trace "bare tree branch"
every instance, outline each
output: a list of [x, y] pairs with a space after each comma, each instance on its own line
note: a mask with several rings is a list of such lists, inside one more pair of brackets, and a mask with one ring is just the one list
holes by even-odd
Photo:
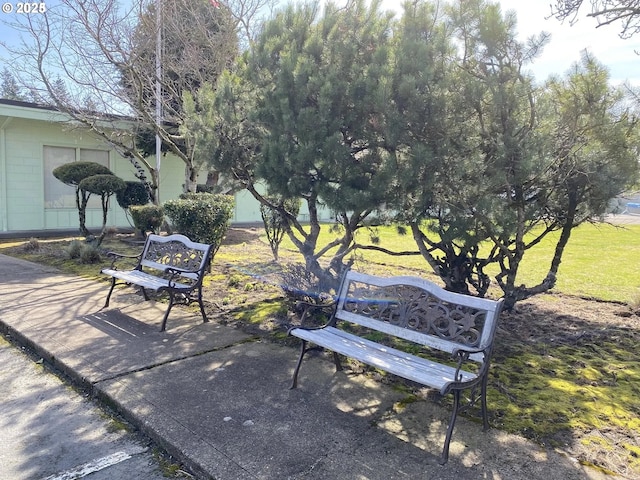
[[[596, 19], [598, 23], [598, 27], [619, 23], [621, 24], [620, 37], [626, 39], [631, 37], [640, 31], [640, 0], [590, 0], [591, 11], [585, 15]], [[585, 0], [557, 0], [551, 7], [551, 14], [560, 20], [569, 20], [570, 24], [577, 22]]]
[[[230, 66], [238, 51], [238, 35], [244, 35], [248, 45], [260, 18], [273, 0], [230, 0], [215, 8], [208, 0], [164, 0], [161, 26], [163, 39], [162, 76], [158, 79], [155, 68], [157, 0], [135, 0], [128, 2], [113, 0], [60, 0], [59, 4], [50, 7], [46, 15], [34, 15], [17, 18], [8, 25], [21, 35], [21, 42], [17, 45], [3, 45], [10, 54], [15, 76], [31, 93], [34, 101], [55, 106], [111, 144], [128, 158], [141, 162], [149, 171], [153, 184], [157, 186], [157, 173], [145, 157], [152, 154], [137, 133], [158, 134], [166, 151], [170, 151], [185, 163], [185, 188], [194, 191], [197, 172], [203, 164], [195, 161], [194, 142], [177, 129], [184, 121], [183, 94], [187, 92], [195, 93], [205, 83], [214, 84], [221, 71]], [[163, 118], [159, 123], [156, 117], [156, 101], [155, 86], [161, 84]], [[134, 135], [122, 135], [123, 118], [130, 120], [125, 128]]]

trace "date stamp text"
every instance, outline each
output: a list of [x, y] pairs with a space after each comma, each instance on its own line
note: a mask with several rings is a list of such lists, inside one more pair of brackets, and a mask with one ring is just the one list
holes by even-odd
[[1, 8], [2, 13], [8, 14], [12, 13], [29, 15], [32, 14], [42, 14], [46, 13], [47, 9], [45, 2], [18, 2], [14, 3], [8, 2], [3, 2]]

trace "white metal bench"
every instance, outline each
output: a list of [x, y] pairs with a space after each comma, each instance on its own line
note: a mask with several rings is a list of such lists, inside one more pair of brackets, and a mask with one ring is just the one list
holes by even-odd
[[[158, 293], [167, 292], [169, 296], [169, 304], [161, 324], [161, 331], [165, 330], [168, 317], [173, 305], [177, 303], [188, 304], [194, 301], [198, 302], [204, 322], [208, 321], [204, 308], [202, 297], [202, 289], [203, 279], [209, 266], [212, 250], [212, 245], [193, 242], [185, 236], [177, 234], [166, 236], [152, 235], [147, 236], [141, 255], [124, 255], [114, 252], [110, 252], [106, 255], [114, 257], [110, 268], [101, 269], [101, 273], [112, 276], [111, 286], [103, 308], [108, 307], [114, 287], [118, 284], [134, 285], [140, 287], [145, 299], [149, 300], [147, 289]], [[118, 270], [115, 262], [122, 258], [138, 259], [136, 266], [130, 270]]]
[[[468, 391], [468, 401], [462, 408], [473, 406], [480, 400], [484, 429], [488, 428], [486, 397], [487, 379], [496, 326], [503, 302], [449, 292], [424, 279], [405, 276], [382, 278], [348, 270], [343, 279], [328, 323], [320, 327], [294, 326], [288, 332], [302, 340], [300, 356], [293, 375], [292, 388], [296, 388], [299, 370], [305, 354], [312, 349], [325, 348], [332, 351], [337, 370], [341, 370], [339, 353], [393, 374], [438, 390], [443, 396], [450, 392], [454, 395], [454, 404], [440, 461], [443, 465], [448, 459], [450, 441], [460, 405], [461, 391]], [[420, 356], [389, 346], [399, 340], [419, 345], [421, 349]], [[387, 345], [365, 338], [369, 332], [379, 336], [381, 331], [392, 342]], [[451, 363], [426, 355], [435, 351], [451, 354]], [[302, 322], [311, 310], [307, 309], [303, 315]]]

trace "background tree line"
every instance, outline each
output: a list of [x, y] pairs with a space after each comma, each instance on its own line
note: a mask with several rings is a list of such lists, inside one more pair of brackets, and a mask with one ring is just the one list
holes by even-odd
[[[232, 0], [215, 8], [206, 0], [177, 0], [164, 3], [163, 22], [157, 23], [156, 1], [131, 2], [127, 8], [114, 0], [62, 0], [60, 9], [15, 26], [34, 38], [13, 53], [20, 61], [22, 82], [112, 144], [139, 169], [139, 177], [155, 192], [158, 171], [149, 161], [149, 138], [159, 134], [166, 149], [185, 162], [185, 190], [194, 190], [197, 171], [207, 168], [213, 181], [224, 178], [226, 189], [245, 188], [279, 219], [279, 223], [304, 258], [305, 266], [325, 289], [333, 286], [358, 249], [383, 248], [359, 234], [373, 223], [392, 222], [411, 233], [416, 251], [451, 290], [485, 296], [491, 282], [486, 267], [499, 266], [495, 281], [506, 297], [508, 305], [553, 287], [573, 227], [604, 215], [609, 200], [635, 184], [638, 171], [638, 135], [633, 106], [618, 87], [609, 86], [607, 69], [587, 53], [564, 74], [537, 85], [527, 69], [545, 45], [545, 34], [519, 42], [515, 15], [486, 0], [407, 1], [398, 16], [382, 11], [379, 1], [349, 0], [344, 4], [292, 3], [257, 22], [270, 5], [264, 0]], [[536, 285], [521, 285], [517, 273], [526, 252], [553, 232], [558, 232], [554, 257], [549, 260], [548, 274]], [[158, 24], [166, 40], [160, 77], [154, 67]], [[162, 85], [163, 121], [156, 121], [154, 87], [158, 79]], [[135, 136], [124, 136], [116, 124], [122, 117], [135, 118]], [[323, 226], [318, 213], [324, 207], [335, 213], [335, 224]], [[299, 222], [297, 207], [302, 202], [309, 214], [309, 224]], [[322, 244], [319, 233], [330, 227], [331, 242]], [[72, 62], [64, 54], [75, 52]]]

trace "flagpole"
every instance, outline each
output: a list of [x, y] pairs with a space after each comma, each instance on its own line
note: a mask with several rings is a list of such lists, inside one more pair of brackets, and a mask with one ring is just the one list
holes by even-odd
[[156, 53], [155, 58], [156, 62], [155, 67], [156, 78], [155, 89], [156, 136], [155, 141], [156, 170], [157, 180], [156, 198], [159, 203], [160, 200], [159, 195], [160, 179], [161, 157], [161, 138], [159, 133], [159, 129], [162, 124], [162, 88], [161, 84], [162, 70], [161, 58], [162, 54], [162, 0], [156, 0]]

